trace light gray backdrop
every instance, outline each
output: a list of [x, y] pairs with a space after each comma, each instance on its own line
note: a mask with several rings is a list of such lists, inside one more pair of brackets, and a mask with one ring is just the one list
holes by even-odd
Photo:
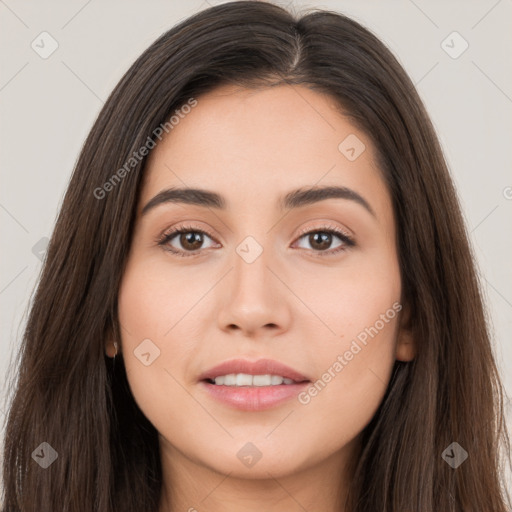
[[[161, 34], [179, 21], [199, 10], [222, 2], [215, 1], [53, 0], [0, 0], [0, 70], [0, 127], [1, 161], [0, 218], [2, 249], [0, 280], [0, 373], [2, 398], [7, 393], [3, 384], [8, 365], [18, 345], [30, 296], [41, 268], [41, 258], [50, 235], [75, 161], [84, 140], [107, 96], [134, 59]], [[511, 0], [436, 1], [430, 0], [292, 2], [297, 11], [307, 6], [338, 10], [353, 17], [374, 31], [393, 50], [416, 84], [439, 134], [459, 192], [478, 263], [493, 324], [496, 354], [509, 396], [512, 392], [512, 346], [510, 334], [512, 313], [511, 235], [512, 231], [512, 85], [512, 4]], [[0, 417], [3, 423], [5, 405], [2, 399]], [[510, 424], [510, 399], [507, 405]]]

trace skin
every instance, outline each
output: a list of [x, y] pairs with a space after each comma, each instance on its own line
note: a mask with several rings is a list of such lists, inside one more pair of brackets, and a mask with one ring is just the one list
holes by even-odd
[[[159, 512], [196, 511], [341, 511], [362, 431], [374, 415], [384, 395], [395, 359], [409, 362], [414, 356], [414, 345], [407, 324], [407, 305], [374, 336], [313, 399], [304, 405], [294, 398], [265, 412], [239, 411], [214, 400], [197, 384], [200, 373], [230, 358], [277, 359], [316, 381], [346, 352], [355, 338], [402, 299], [393, 209], [370, 140], [341, 114], [331, 97], [302, 87], [283, 86], [248, 90], [227, 85], [198, 98], [198, 103], [150, 153], [140, 197], [131, 249], [119, 292], [119, 320], [122, 327], [121, 347], [131, 390], [139, 407], [159, 432], [164, 482]], [[375, 213], [375, 217], [355, 201], [333, 198], [281, 212], [277, 200], [292, 189], [330, 185], [348, 187], [364, 197]], [[141, 215], [142, 207], [162, 190], [175, 186], [201, 187], [224, 195], [228, 206], [225, 211], [189, 204], [165, 203]], [[327, 226], [340, 228], [354, 238], [356, 246], [325, 256], [311, 235], [300, 235], [301, 228], [320, 233]], [[164, 233], [184, 225], [210, 231], [196, 247], [178, 234], [166, 245], [195, 255], [179, 258], [155, 241]], [[337, 147], [349, 134], [355, 134], [367, 147], [355, 161], [349, 161]], [[250, 235], [262, 246], [262, 254], [249, 265], [235, 250]], [[161, 354], [147, 367], [133, 354], [143, 339], [151, 339]], [[252, 468], [242, 464], [236, 453], [250, 441], [263, 455]], [[324, 253], [344, 245], [334, 234]], [[106, 346], [107, 355], [115, 354], [112, 339]]]

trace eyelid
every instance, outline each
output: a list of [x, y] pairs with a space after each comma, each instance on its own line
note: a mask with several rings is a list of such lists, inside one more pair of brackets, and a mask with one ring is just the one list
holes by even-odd
[[331, 230], [344, 237], [352, 242], [353, 242], [353, 237], [349, 231], [342, 228], [338, 226], [331, 224], [327, 221], [322, 221], [325, 223], [318, 227], [316, 226], [309, 226], [301, 229], [297, 235], [297, 237], [301, 237], [305, 234], [310, 234], [308, 233], [326, 230], [324, 231]]
[[165, 230], [162, 234], [157, 237], [155, 241], [160, 242], [166, 239], [169, 235], [173, 235], [183, 231], [199, 232], [207, 234], [211, 238], [215, 240], [215, 238], [211, 232], [207, 229], [202, 227], [193, 226], [189, 224], [183, 224], [176, 227], [169, 228]]
[[342, 243], [339, 247], [332, 249], [328, 249], [324, 251], [307, 250], [308, 255], [317, 258], [328, 258], [331, 256], [335, 256], [356, 246], [355, 238], [344, 229], [335, 225], [330, 224], [329, 221], [322, 221], [325, 223], [320, 226], [311, 226], [301, 229], [298, 235], [296, 236], [294, 244], [306, 235], [318, 232], [326, 232], [330, 234], [333, 234], [339, 238]]
[[[294, 237], [294, 244], [305, 235], [317, 232], [325, 232], [332, 233], [339, 237], [343, 243], [342, 247], [320, 251], [309, 250], [314, 255], [320, 257], [326, 257], [343, 251], [356, 245], [352, 235], [342, 228], [338, 226], [330, 224], [328, 221], [324, 221], [324, 224], [320, 226], [310, 226], [302, 228]], [[171, 239], [180, 234], [185, 232], [193, 232], [205, 234], [217, 243], [219, 243], [208, 229], [196, 227], [189, 224], [183, 224], [166, 230], [156, 238], [155, 242], [161, 246], [165, 246]], [[163, 247], [167, 251], [179, 256], [190, 257], [196, 256], [206, 249], [199, 249], [196, 251], [187, 251], [179, 250]]]
[[[187, 224], [183, 224], [176, 227], [168, 228], [160, 235], [155, 239], [155, 243], [160, 246], [164, 246], [173, 238], [181, 233], [186, 232], [195, 232], [205, 234], [217, 243], [219, 243], [211, 232], [206, 228], [201, 228]], [[183, 251], [164, 247], [164, 249], [174, 254], [181, 256], [194, 256], [204, 249], [200, 249], [197, 251]]]

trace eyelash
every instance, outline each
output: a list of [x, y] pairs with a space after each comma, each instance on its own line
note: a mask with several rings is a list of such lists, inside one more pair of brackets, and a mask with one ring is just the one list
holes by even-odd
[[[327, 225], [312, 229], [305, 229], [300, 232], [297, 240], [308, 234], [317, 233], [323, 233], [334, 234], [340, 238], [344, 245], [332, 250], [320, 251], [313, 250], [313, 255], [320, 257], [327, 257], [338, 253], [356, 245], [354, 240], [340, 229], [334, 226]], [[158, 245], [163, 247], [164, 250], [168, 251], [177, 256], [182, 257], [191, 257], [196, 256], [201, 249], [197, 251], [180, 251], [166, 245], [177, 235], [191, 232], [204, 234], [214, 240], [214, 237], [208, 231], [190, 226], [183, 226], [164, 233], [156, 242]]]

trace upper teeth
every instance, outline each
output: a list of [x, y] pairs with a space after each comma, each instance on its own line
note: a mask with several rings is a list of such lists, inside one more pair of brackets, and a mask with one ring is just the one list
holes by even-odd
[[216, 377], [214, 380], [216, 385], [237, 386], [265, 386], [287, 384], [292, 384], [294, 380], [280, 376], [267, 374], [263, 375], [252, 375], [240, 373], [241, 374], [230, 374]]

